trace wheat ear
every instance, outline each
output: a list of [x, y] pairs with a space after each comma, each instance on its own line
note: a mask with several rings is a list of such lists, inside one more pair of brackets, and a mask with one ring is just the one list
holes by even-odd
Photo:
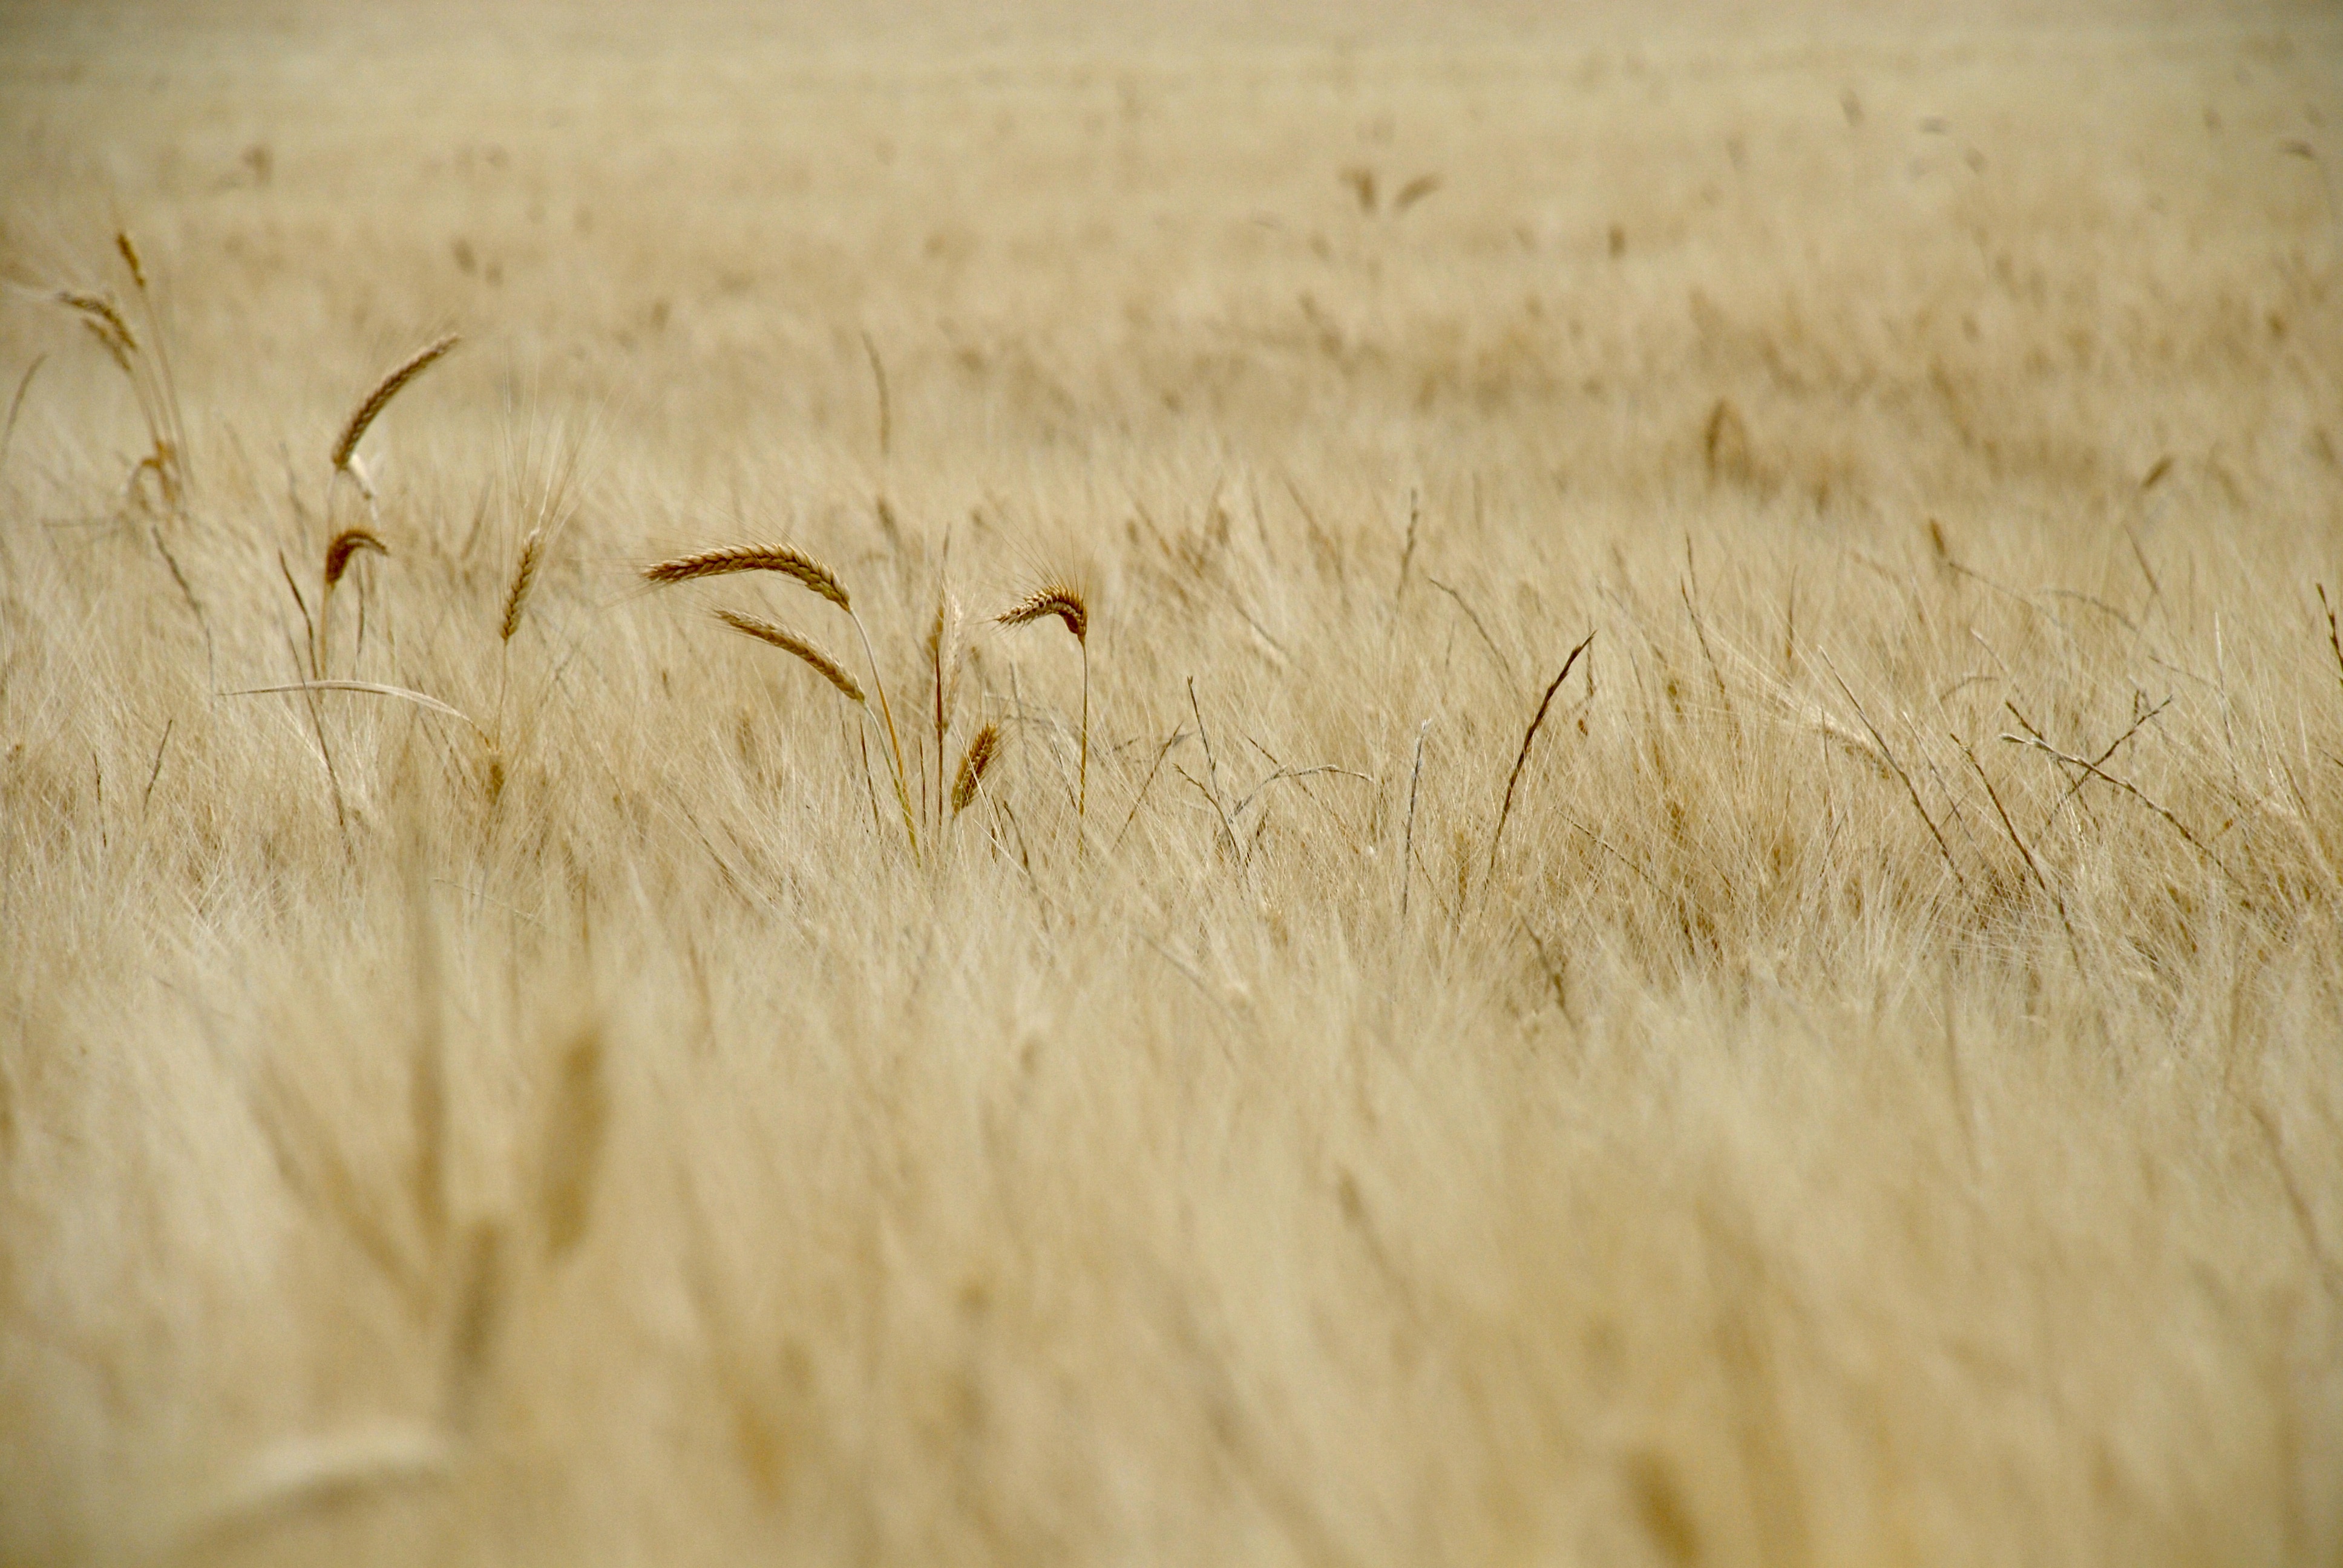
[[360, 551], [370, 550], [387, 557], [390, 553], [382, 539], [369, 529], [356, 527], [340, 531], [328, 545], [324, 560], [324, 585], [330, 591], [346, 572], [352, 558]]
[[459, 337], [452, 332], [422, 347], [387, 372], [356, 408], [331, 450], [331, 464], [336, 471], [349, 470], [357, 446], [386, 406], [404, 387], [458, 345]]
[[849, 593], [833, 570], [803, 552], [785, 546], [750, 545], [721, 548], [659, 562], [644, 569], [645, 579], [659, 587], [745, 571], [773, 571], [786, 575], [846, 613], [861, 640], [890, 748], [892, 775], [914, 856], [918, 853], [917, 822], [910, 805], [904, 756], [883, 681], [866, 628], [853, 609]]
[[852, 612], [849, 593], [832, 569], [806, 553], [786, 546], [759, 544], [725, 547], [668, 559], [645, 568], [642, 575], [651, 585], [665, 586], [747, 571], [770, 571], [786, 575], [851, 616]]
[[388, 556], [387, 548], [377, 535], [363, 528], [350, 528], [337, 534], [329, 543], [325, 555], [313, 672], [319, 676], [325, 675], [331, 629], [330, 604], [336, 588], [356, 554], [368, 549]]
[[996, 724], [987, 723], [979, 731], [962, 756], [951, 790], [951, 809], [955, 818], [973, 801], [983, 774], [997, 754], [1001, 733]]
[[1000, 624], [1014, 628], [1051, 618], [1059, 618], [1077, 641], [1081, 659], [1082, 689], [1078, 786], [1078, 819], [1085, 818], [1090, 674], [1087, 651], [1088, 610], [1081, 590], [1063, 581], [1053, 581], [1038, 588], [997, 618]]
[[542, 526], [532, 528], [525, 540], [507, 597], [499, 626], [500, 641], [508, 643], [518, 630], [523, 610], [542, 562], [545, 535]]
[[715, 610], [716, 617], [732, 628], [792, 654], [818, 672], [850, 701], [867, 707], [865, 694], [850, 674], [814, 644], [777, 624], [726, 608]]

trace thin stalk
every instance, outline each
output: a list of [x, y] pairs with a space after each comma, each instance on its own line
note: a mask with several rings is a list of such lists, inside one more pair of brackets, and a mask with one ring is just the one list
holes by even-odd
[[909, 840], [916, 859], [919, 853], [919, 839], [916, 819], [908, 793], [903, 756], [883, 682], [870, 639], [858, 615], [849, 608], [847, 612], [861, 641], [879, 699], [892, 757], [892, 776]]

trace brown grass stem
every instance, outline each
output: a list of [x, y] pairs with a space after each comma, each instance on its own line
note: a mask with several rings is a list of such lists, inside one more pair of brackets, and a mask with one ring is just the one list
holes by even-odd
[[1489, 873], [1493, 878], [1502, 839], [1514, 805], [1518, 785], [1536, 735], [1544, 722], [1555, 695], [1580, 658], [1593, 643], [1596, 634], [1591, 631], [1586, 638], [1572, 648], [1554, 679], [1550, 682], [1523, 736], [1511, 770], [1487, 859]]

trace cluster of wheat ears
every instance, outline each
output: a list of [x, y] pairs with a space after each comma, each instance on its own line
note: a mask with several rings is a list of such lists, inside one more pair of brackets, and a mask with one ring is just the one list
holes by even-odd
[[[1003, 742], [1000, 724], [989, 719], [975, 726], [949, 772], [944, 769], [969, 645], [963, 611], [949, 583], [940, 585], [922, 650], [930, 681], [935, 788], [926, 789], [927, 769], [908, 758], [870, 637], [845, 584], [832, 568], [802, 550], [781, 543], [745, 543], [708, 548], [653, 562], [640, 570], [646, 583], [661, 588], [748, 573], [771, 573], [795, 582], [846, 616], [860, 643], [870, 690], [819, 644], [782, 624], [726, 607], [712, 612], [725, 626], [794, 657], [820, 676], [873, 726], [911, 855], [920, 855], [922, 821], [940, 833], [977, 800]], [[78, 316], [132, 385], [153, 442], [127, 482], [133, 496], [150, 481], [164, 509], [177, 509], [188, 484], [177, 401], [141, 256], [131, 236], [122, 231], [116, 241], [150, 323], [151, 355], [113, 297], [62, 288], [52, 298]], [[498, 729], [438, 697], [404, 686], [333, 677], [329, 643], [333, 595], [359, 553], [391, 554], [371, 523], [353, 523], [334, 532], [322, 555], [315, 612], [288, 565], [282, 563], [286, 583], [307, 628], [306, 679], [240, 689], [225, 696], [357, 693], [405, 701], [461, 721], [478, 736], [487, 756], [486, 785], [492, 798], [503, 785]], [[371, 509], [377, 491], [358, 449], [367, 431], [397, 395], [458, 347], [460, 336], [450, 332], [428, 342], [390, 367], [355, 406], [331, 447], [328, 504], [346, 479]], [[1056, 619], [1073, 638], [1081, 661], [1081, 695], [1075, 803], [1078, 819], [1086, 818], [1090, 729], [1089, 606], [1081, 586], [1053, 575], [991, 618], [1013, 628]], [[542, 518], [524, 538], [498, 619], [498, 643], [508, 646], [518, 630], [557, 525]], [[870, 778], [868, 742], [861, 747], [866, 786]]]

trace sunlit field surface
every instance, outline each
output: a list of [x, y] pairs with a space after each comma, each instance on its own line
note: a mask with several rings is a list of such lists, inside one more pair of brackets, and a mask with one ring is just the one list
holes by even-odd
[[[445, 7], [28, 5], [0, 22], [0, 1548], [5, 1563], [2306, 1563], [2343, 1556], [2343, 27], [2336, 11], [1488, 13], [1387, 7], [752, 12]], [[749, 571], [657, 565], [730, 546], [773, 547]]]

